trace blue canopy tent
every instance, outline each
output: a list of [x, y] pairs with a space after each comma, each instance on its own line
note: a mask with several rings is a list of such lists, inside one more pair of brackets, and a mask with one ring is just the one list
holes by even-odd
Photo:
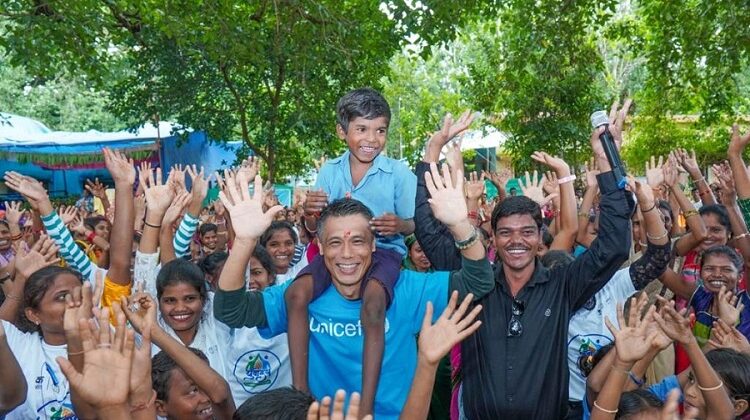
[[[101, 152], [104, 147], [120, 150], [137, 161], [151, 161], [153, 166], [170, 167], [176, 164], [203, 166], [208, 174], [235, 162], [235, 153], [242, 146], [241, 142], [218, 143], [210, 140], [204, 132], [185, 129], [167, 122], [160, 122], [157, 126], [147, 124], [133, 131], [124, 131], [108, 133], [93, 130], [85, 132], [72, 132], [52, 131], [41, 123], [32, 119], [0, 112], [0, 172], [15, 171], [35, 178], [43, 182], [52, 196], [81, 195], [85, 179], [99, 178], [106, 181], [110, 178], [106, 170]], [[4, 185], [0, 185], [0, 197], [14, 195]]]

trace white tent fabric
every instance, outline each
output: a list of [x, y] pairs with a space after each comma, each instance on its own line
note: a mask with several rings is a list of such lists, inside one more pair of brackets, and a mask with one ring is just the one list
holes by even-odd
[[0, 113], [0, 147], [5, 146], [56, 146], [73, 145], [130, 140], [145, 140], [168, 137], [174, 133], [182, 130], [180, 126], [167, 122], [160, 122], [158, 127], [150, 123], [143, 126], [134, 131], [104, 132], [93, 130], [78, 132], [52, 131], [41, 123], [29, 118], [6, 113]]

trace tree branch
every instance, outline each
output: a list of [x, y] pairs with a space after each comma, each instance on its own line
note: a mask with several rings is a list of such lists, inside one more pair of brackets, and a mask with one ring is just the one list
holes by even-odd
[[252, 151], [262, 159], [268, 161], [267, 157], [268, 155], [250, 141], [249, 136], [249, 131], [247, 123], [246, 106], [240, 94], [234, 85], [230, 77], [227, 63], [219, 63], [219, 68], [226, 86], [234, 98], [239, 113], [240, 123], [242, 133], [243, 141]]

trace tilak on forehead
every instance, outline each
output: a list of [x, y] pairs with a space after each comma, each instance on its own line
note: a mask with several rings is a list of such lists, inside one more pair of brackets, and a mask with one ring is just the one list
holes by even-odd
[[351, 231], [348, 230], [344, 232], [344, 237], [347, 238], [351, 235]]

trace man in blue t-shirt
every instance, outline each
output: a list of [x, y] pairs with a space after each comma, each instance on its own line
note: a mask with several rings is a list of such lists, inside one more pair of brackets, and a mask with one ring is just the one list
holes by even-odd
[[[310, 389], [316, 398], [334, 394], [341, 387], [349, 393], [360, 390], [362, 369], [363, 333], [360, 321], [359, 287], [372, 262], [376, 241], [369, 224], [374, 214], [358, 200], [345, 198], [332, 202], [321, 214], [317, 233], [325, 266], [332, 278], [332, 284], [308, 307], [310, 340], [309, 353]], [[463, 173], [456, 174], [457, 184], [453, 187], [450, 176], [443, 177], [434, 164], [425, 178], [432, 197], [431, 205], [436, 218], [448, 226], [463, 257], [463, 269], [453, 272], [417, 273], [405, 271], [394, 289], [393, 303], [386, 312], [385, 347], [381, 377], [376, 394], [375, 418], [397, 418], [405, 402], [416, 367], [417, 353], [415, 335], [419, 330], [427, 301], [433, 302], [436, 314], [441, 313], [447, 303], [450, 292], [455, 289], [462, 295], [473, 294], [478, 299], [491, 290], [494, 284], [492, 272], [477, 230], [470, 224], [463, 192]], [[231, 327], [259, 327], [262, 335], [271, 336], [286, 332], [287, 326], [284, 292], [287, 285], [270, 287], [261, 292], [246, 291], [243, 274], [258, 238], [270, 223], [279, 207], [262, 212], [260, 193], [251, 198], [247, 195], [247, 180], [240, 179], [237, 187], [233, 178], [226, 181], [227, 191], [220, 194], [235, 226], [236, 239], [221, 275], [214, 303], [215, 317]], [[260, 178], [256, 178], [256, 191], [262, 191]]]

